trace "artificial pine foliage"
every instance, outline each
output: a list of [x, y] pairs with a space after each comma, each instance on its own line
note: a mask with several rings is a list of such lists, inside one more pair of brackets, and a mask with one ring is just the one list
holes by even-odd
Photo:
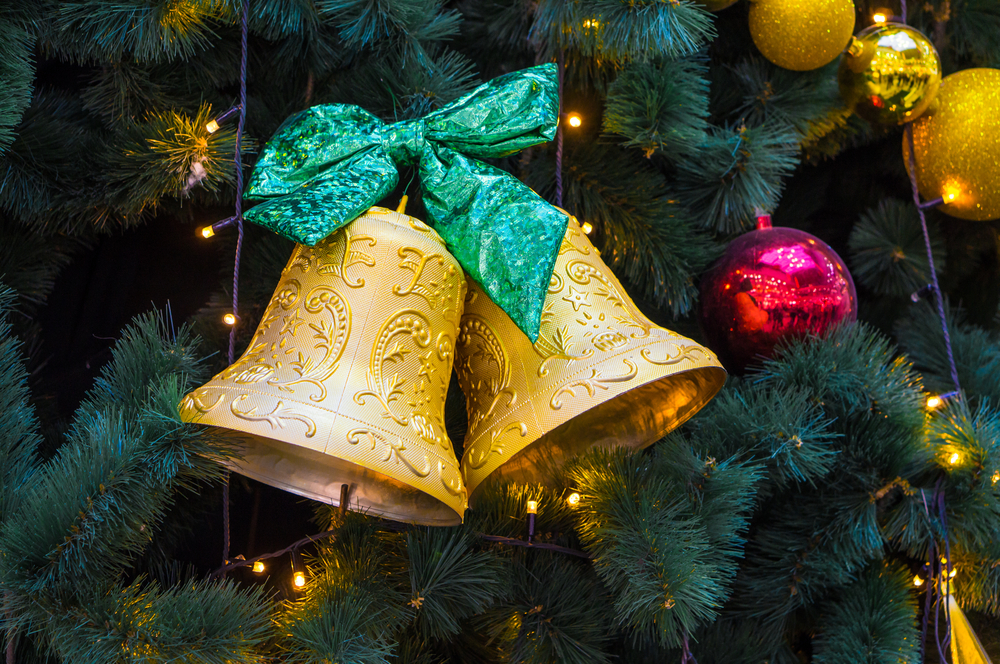
[[[415, 527], [267, 493], [281, 514], [249, 506], [262, 487], [232, 475], [232, 563], [305, 540], [293, 554], [306, 586], [293, 587], [288, 554], [263, 559], [264, 571], [220, 570], [222, 464], [239, 453], [215, 430], [181, 423], [176, 404], [226, 363], [229, 330], [218, 321], [231, 308], [234, 232], [217, 234], [219, 285], [198, 280], [192, 257], [165, 255], [164, 288], [199, 298], [187, 321], [139, 308], [95, 367], [104, 366], [81, 402], [54, 406], [64, 390], [47, 341], [57, 328], [76, 326], [88, 338], [86, 303], [64, 296], [112, 239], [131, 245], [149, 227], [194, 238], [195, 226], [228, 217], [236, 196], [236, 123], [205, 127], [239, 98], [241, 0], [19, 0], [0, 7], [0, 340], [0, 618], [6, 662], [381, 664], [679, 662], [692, 653], [701, 664], [912, 663], [936, 660], [937, 644], [923, 641], [926, 559], [949, 551], [953, 592], [990, 649], [1000, 638], [1000, 276], [997, 222], [965, 222], [928, 209], [928, 228], [962, 392], [931, 411], [925, 397], [954, 390], [936, 303], [925, 291], [930, 275], [923, 234], [900, 153], [901, 128], [873, 127], [842, 106], [836, 64], [796, 73], [766, 62], [749, 38], [746, 0], [713, 15], [695, 0], [621, 2], [604, 0], [249, 0], [248, 116], [242, 141], [244, 173], [287, 115], [316, 104], [357, 104], [388, 122], [419, 118], [499, 75], [551, 60], [565, 64], [562, 106], [584, 120], [555, 141], [494, 162], [555, 203], [557, 148], [563, 207], [593, 227], [590, 239], [654, 321], [697, 339], [698, 279], [762, 211], [819, 236], [847, 258], [859, 291], [861, 321], [783, 345], [728, 384], [704, 410], [646, 451], [597, 450], [575, 458], [549, 486], [503, 480], [488, 481], [460, 527]], [[908, 0], [908, 22], [935, 42], [946, 74], [972, 67], [1000, 67], [1000, 10], [995, 0]], [[242, 254], [236, 353], [248, 345], [291, 250], [288, 240], [248, 227]], [[423, 217], [419, 178], [405, 168], [386, 208], [409, 196], [408, 214]], [[465, 416], [454, 380], [445, 416], [460, 457]], [[884, 4], [900, 16], [898, 1], [856, 0], [859, 28]], [[528, 503], [536, 509], [531, 548], [526, 545]], [[90, 279], [120, 265], [89, 267]]]

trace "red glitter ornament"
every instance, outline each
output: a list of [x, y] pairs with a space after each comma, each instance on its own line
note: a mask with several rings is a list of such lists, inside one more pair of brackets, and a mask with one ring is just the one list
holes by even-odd
[[789, 228], [772, 228], [770, 214], [758, 217], [757, 230], [749, 232], [730, 243], [725, 254], [701, 281], [701, 324], [709, 347], [716, 352], [727, 369], [740, 375], [755, 358], [770, 357], [778, 341], [821, 333], [838, 322], [856, 320], [856, 291], [852, 278], [840, 257], [824, 242], [805, 232]]

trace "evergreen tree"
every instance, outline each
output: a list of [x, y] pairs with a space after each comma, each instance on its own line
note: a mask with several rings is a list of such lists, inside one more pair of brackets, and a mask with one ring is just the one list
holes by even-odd
[[[859, 322], [786, 344], [736, 378], [694, 419], [644, 452], [595, 450], [570, 462], [552, 487], [493, 481], [459, 527], [411, 527], [318, 504], [302, 538], [325, 534], [291, 553], [307, 580], [300, 591], [282, 573], [256, 577], [243, 566], [223, 575], [191, 561], [192, 522], [201, 504], [216, 498], [234, 449], [211, 429], [181, 423], [176, 404], [225, 364], [231, 289], [220, 289], [193, 320], [177, 326], [166, 310], [143, 314], [121, 332], [111, 359], [69, 422], [56, 422], [29, 388], [40, 326], [32, 321], [73, 256], [108, 233], [130, 234], [154, 217], [193, 237], [193, 219], [224, 218], [236, 197], [236, 123], [205, 127], [239, 100], [241, 0], [19, 0], [0, 8], [0, 304], [0, 612], [9, 662], [547, 663], [642, 662], [758, 663], [915, 662], [938, 657], [924, 564], [935, 552], [948, 556], [954, 594], [990, 644], [1000, 604], [1000, 269], [996, 223], [969, 222], [926, 211], [962, 393], [931, 411], [926, 396], [951, 391], [952, 379], [936, 305], [912, 299], [931, 279], [920, 220], [900, 153], [902, 129], [872, 126], [846, 109], [837, 90], [837, 64], [797, 73], [769, 64], [752, 44], [745, 1], [713, 14], [695, 0], [617, 2], [610, 0], [250, 0], [244, 169], [289, 114], [319, 103], [355, 103], [388, 122], [422, 117], [495, 76], [543, 62], [564, 62], [563, 110], [580, 113], [583, 126], [562, 133], [563, 207], [594, 228], [591, 238], [645, 312], [659, 323], [696, 339], [699, 280], [732, 239], [750, 229], [760, 210], [774, 211], [775, 224], [810, 230], [845, 256], [859, 288]], [[993, 0], [909, 0], [909, 22], [934, 40], [947, 74], [972, 67], [1000, 67], [1000, 6]], [[289, 241], [249, 227], [243, 256], [237, 352], [248, 343], [291, 250]], [[552, 142], [494, 162], [555, 202], [557, 146]], [[385, 206], [410, 195], [410, 214], [421, 218], [420, 185], [405, 171]], [[448, 400], [449, 433], [461, 458], [464, 417], [456, 388]], [[510, 544], [525, 538], [527, 502], [537, 503], [534, 549]], [[860, 26], [881, 3], [856, 0]], [[930, 637], [922, 642], [921, 619], [930, 619]], [[232, 249], [232, 232], [214, 239]]]

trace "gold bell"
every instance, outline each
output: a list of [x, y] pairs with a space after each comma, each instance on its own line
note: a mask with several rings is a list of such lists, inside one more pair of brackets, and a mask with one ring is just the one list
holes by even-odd
[[242, 459], [232, 469], [263, 482], [315, 500], [339, 505], [341, 484], [348, 484], [351, 504], [391, 519], [429, 525], [460, 524], [468, 501], [458, 462], [444, 427], [444, 408], [466, 287], [463, 272], [432, 228], [409, 216], [380, 208], [373, 209], [313, 247], [297, 245], [247, 351], [237, 362], [185, 398], [179, 408], [183, 421], [223, 427], [242, 444]]
[[571, 217], [546, 295], [539, 337], [535, 344], [471, 280], [458, 340], [456, 369], [459, 383], [466, 396], [469, 423], [461, 469], [471, 495], [486, 478], [495, 473], [516, 481], [545, 483], [568, 459], [594, 446], [643, 449], [692, 416], [716, 394], [726, 380], [725, 370], [711, 351], [684, 337], [657, 326], [640, 313], [575, 220]]

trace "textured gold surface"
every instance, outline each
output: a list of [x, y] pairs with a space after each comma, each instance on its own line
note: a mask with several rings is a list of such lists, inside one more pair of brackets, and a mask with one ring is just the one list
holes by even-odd
[[464, 275], [435, 232], [415, 218], [374, 207], [369, 212], [313, 247], [297, 244], [247, 352], [238, 361], [184, 399], [179, 409], [185, 421], [224, 427], [244, 444], [243, 460], [233, 470], [306, 497], [338, 505], [341, 483], [350, 484], [351, 505], [396, 520], [435, 525], [459, 524], [467, 503], [467, 493], [442, 418], [466, 287]]
[[801, 71], [816, 69], [834, 60], [848, 44], [853, 33], [855, 21], [855, 9], [852, 0], [752, 0], [749, 12], [749, 26], [753, 40], [763, 55], [774, 64], [787, 69]]
[[690, 417], [709, 401], [724, 384], [726, 373], [712, 352], [690, 340], [654, 325], [639, 312], [572, 217], [548, 289], [539, 338], [535, 345], [470, 281], [457, 349], [456, 373], [467, 400], [469, 426], [461, 468], [470, 493], [495, 471], [517, 481], [544, 482], [570, 457], [594, 446], [644, 448]]
[[[912, 124], [917, 166], [917, 179], [920, 192], [925, 199], [932, 200], [942, 196], [947, 200], [937, 208], [951, 216], [972, 220], [990, 220], [1000, 217], [1000, 116], [1000, 69], [979, 68], [960, 71], [943, 78], [933, 106]], [[904, 162], [909, 170], [909, 148], [904, 135], [903, 146]], [[947, 199], [954, 194], [954, 200]]]
[[890, 23], [870, 27], [859, 33], [841, 60], [838, 76], [841, 94], [849, 107], [866, 119], [883, 124], [901, 124], [915, 119], [925, 111], [936, 95], [941, 82], [941, 63], [933, 44], [917, 30], [901, 24]]

